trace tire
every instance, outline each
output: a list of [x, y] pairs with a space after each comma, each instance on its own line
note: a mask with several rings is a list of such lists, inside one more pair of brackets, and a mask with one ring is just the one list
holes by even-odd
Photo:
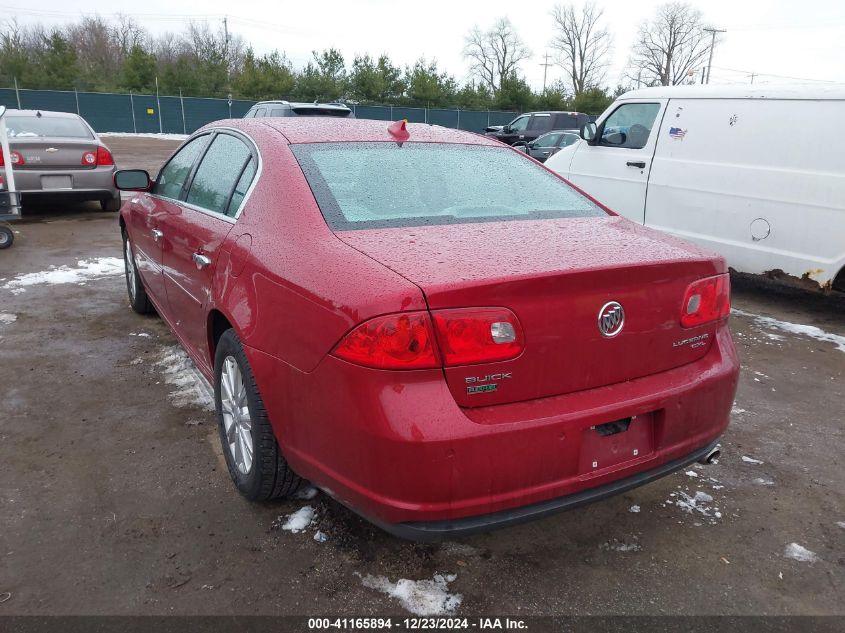
[[122, 201], [119, 195], [116, 197], [103, 200], [100, 200], [101, 210], [107, 212], [115, 212], [119, 211], [121, 207]]
[[130, 305], [135, 312], [139, 314], [151, 314], [155, 312], [154, 307], [147, 294], [137, 269], [132, 248], [127, 232], [123, 230], [123, 247], [125, 274], [127, 289]]
[[[216, 348], [214, 368], [214, 392], [219, 434], [230, 477], [240, 493], [250, 501], [265, 501], [290, 495], [298, 490], [303, 481], [290, 467], [282, 455], [243, 348], [234, 330], [228, 329], [221, 337]], [[248, 448], [250, 442], [252, 447], [252, 456], [250, 460]]]
[[13, 231], [9, 228], [4, 226], [0, 226], [0, 250], [7, 249], [11, 247], [14, 241], [14, 235]]

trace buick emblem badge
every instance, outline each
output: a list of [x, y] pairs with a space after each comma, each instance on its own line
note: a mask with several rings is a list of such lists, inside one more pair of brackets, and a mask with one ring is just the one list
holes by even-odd
[[615, 301], [611, 301], [604, 305], [599, 312], [598, 317], [598, 328], [602, 335], [609, 338], [618, 335], [622, 330], [624, 325], [625, 313], [621, 304]]

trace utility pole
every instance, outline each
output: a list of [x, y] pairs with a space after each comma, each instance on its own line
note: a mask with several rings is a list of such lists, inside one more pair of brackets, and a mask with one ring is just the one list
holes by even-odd
[[550, 65], [549, 60], [549, 55], [547, 51], [544, 56], [544, 63], [539, 64], [544, 67], [543, 86], [543, 93], [547, 92], [546, 91], [547, 79], [547, 70]]
[[227, 80], [229, 77], [229, 40], [228, 23], [227, 16], [224, 16], [223, 20], [224, 36], [224, 60], [226, 67]]
[[757, 74], [752, 72], [750, 75], [750, 84], [752, 84], [754, 83], [754, 79], [756, 75]]
[[724, 33], [727, 31], [723, 29], [708, 28], [704, 28], [703, 30], [711, 33], [711, 45], [710, 49], [708, 65], [707, 70], [707, 76], [706, 83], [709, 84], [712, 65], [713, 52], [715, 45], [715, 38], [717, 33]]

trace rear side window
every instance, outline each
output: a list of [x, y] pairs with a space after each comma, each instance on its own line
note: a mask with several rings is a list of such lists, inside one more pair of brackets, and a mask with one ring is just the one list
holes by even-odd
[[540, 219], [606, 215], [601, 209], [556, 176], [508, 148], [458, 144], [376, 142], [372, 143], [321, 143], [292, 145], [291, 148], [299, 162], [328, 224], [334, 230]]
[[254, 178], [257, 168], [256, 162], [251, 156], [248, 160], [234, 189], [226, 213], [228, 216], [233, 217], [237, 213]]
[[225, 214], [228, 207], [231, 194], [242, 173], [245, 164], [251, 157], [251, 151], [244, 142], [234, 136], [227, 134], [217, 134], [203, 157], [190, 186], [186, 202], [217, 213]]
[[92, 139], [93, 135], [83, 121], [75, 117], [58, 117], [46, 115], [38, 116], [33, 115], [29, 116], [7, 115], [5, 119], [8, 136], [12, 138], [43, 137], [77, 138], [86, 139]]
[[561, 138], [562, 134], [558, 133], [553, 133], [542, 136], [536, 140], [534, 144], [538, 147], [555, 147]]
[[531, 118], [528, 128], [530, 130], [537, 130], [539, 131], [551, 129], [551, 116], [547, 114], [534, 114]]
[[185, 183], [196, 160], [208, 142], [210, 135], [206, 134], [192, 139], [175, 154], [160, 172], [153, 190], [154, 194], [173, 199], [179, 199]]
[[282, 108], [274, 108], [270, 110], [270, 112], [269, 116], [275, 117], [279, 117], [284, 116], [284, 109]]
[[554, 129], [578, 129], [582, 126], [579, 123], [579, 117], [568, 114], [557, 114], [555, 117]]

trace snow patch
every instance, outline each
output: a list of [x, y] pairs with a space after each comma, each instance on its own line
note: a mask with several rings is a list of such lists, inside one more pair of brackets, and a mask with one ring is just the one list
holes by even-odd
[[629, 512], [634, 513], [638, 513], [642, 510], [641, 509], [639, 505], [633, 505], [629, 508]]
[[699, 477], [698, 473], [692, 470], [689, 470], [684, 472], [684, 474], [688, 476], [693, 478], [697, 478]]
[[741, 458], [743, 462], [751, 464], [759, 465], [764, 463], [763, 461], [744, 455]]
[[122, 259], [111, 257], [103, 257], [87, 260], [78, 260], [76, 268], [65, 265], [59, 266], [51, 266], [48, 270], [32, 273], [19, 274], [13, 279], [5, 283], [1, 288], [11, 290], [14, 295], [24, 291], [26, 287], [44, 284], [52, 285], [69, 284], [83, 284], [87, 281], [99, 279], [110, 276], [120, 275], [124, 273], [124, 264]]
[[281, 522], [282, 517], [278, 518], [274, 525], [278, 525], [281, 529], [295, 533], [299, 533], [308, 529], [314, 521], [316, 516], [316, 512], [312, 506], [305, 506], [288, 516], [284, 523]]
[[12, 313], [0, 312], [0, 325], [9, 325], [13, 323], [17, 320], [17, 315]]
[[329, 537], [323, 532], [318, 530], [314, 535], [313, 539], [319, 543], [323, 543], [327, 541], [328, 541]]
[[845, 521], [840, 521], [835, 524], [839, 527], [845, 529]]
[[774, 481], [761, 477], [757, 477], [752, 480], [752, 482], [756, 485], [769, 486], [774, 485]]
[[818, 561], [819, 557], [813, 552], [794, 542], [786, 545], [784, 552], [784, 556], [801, 562], [813, 563]]
[[129, 335], [138, 337], [149, 338], [151, 337], [151, 334], [143, 332], [139, 333], [134, 332], [130, 332]]
[[777, 319], [743, 311], [738, 309], [732, 309], [732, 313], [750, 318], [759, 326], [766, 328], [775, 329], [793, 334], [809, 337], [821, 341], [833, 343], [840, 351], [845, 352], [845, 336], [830, 333], [823, 330], [819, 327], [782, 321]]
[[294, 494], [294, 498], [300, 500], [310, 500], [316, 497], [319, 491], [313, 486], [309, 485], [304, 487], [299, 490]]
[[604, 551], [615, 551], [624, 553], [642, 550], [642, 546], [637, 543], [628, 543], [620, 541], [614, 539], [612, 542], [606, 542], [601, 544], [598, 548]]
[[458, 577], [454, 574], [435, 574], [432, 580], [422, 580], [416, 581], [405, 579], [399, 579], [395, 584], [383, 576], [366, 575], [361, 578], [364, 586], [384, 593], [398, 600], [401, 606], [413, 614], [421, 616], [436, 616], [454, 613], [462, 601], [462, 594], [449, 594], [448, 585]]
[[163, 349], [154, 367], [163, 372], [165, 382], [174, 388], [169, 394], [172, 403], [178, 407], [197, 406], [213, 412], [215, 408], [214, 402], [213, 389], [207, 380], [197, 369], [186, 353], [180, 347], [172, 346]]
[[696, 491], [693, 496], [682, 490], [676, 492], [671, 493], [670, 498], [666, 500], [665, 504], [675, 505], [680, 508], [686, 513], [691, 514], [695, 513], [711, 519], [709, 523], [716, 524], [715, 519], [722, 519], [722, 514], [718, 507], [710, 506], [714, 500], [712, 496], [702, 491]]
[[746, 413], [747, 411], [744, 409], [736, 407], [731, 408], [731, 414], [733, 415], [737, 415]]
[[187, 139], [189, 135], [183, 134], [159, 133], [134, 133], [112, 132], [103, 132], [98, 134], [99, 137], [113, 137], [136, 138], [153, 138], [163, 140], [178, 140], [182, 141]]

